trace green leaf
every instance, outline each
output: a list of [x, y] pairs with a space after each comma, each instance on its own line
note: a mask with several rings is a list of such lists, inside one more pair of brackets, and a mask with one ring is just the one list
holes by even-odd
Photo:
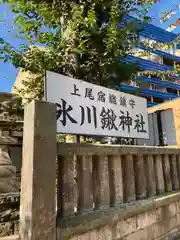
[[12, 64], [17, 68], [21, 68], [25, 71], [29, 71], [30, 77], [28, 80], [22, 79], [23, 87], [18, 90], [20, 95], [24, 96], [29, 95], [33, 98], [43, 98], [43, 79], [45, 70], [49, 70], [94, 83], [115, 89], [120, 82], [129, 80], [136, 74], [137, 66], [133, 64], [122, 64], [120, 61], [121, 58], [133, 52], [133, 47], [140, 43], [139, 32], [142, 30], [137, 27], [136, 20], [127, 22], [121, 27], [117, 29], [117, 24], [121, 23], [126, 15], [133, 14], [140, 15], [144, 22], [149, 22], [150, 20], [146, 15], [148, 5], [141, 4], [136, 8], [133, 0], [107, 0], [103, 1], [99, 0], [77, 1], [69, 0], [60, 1], [38, 0], [27, 1], [21, 0], [5, 0], [8, 4], [15, 16], [14, 25], [16, 29], [16, 36], [21, 39], [25, 40], [27, 44], [21, 45], [19, 49], [7, 42], [6, 39], [0, 39], [0, 43], [3, 47], [1, 57], [4, 61]]

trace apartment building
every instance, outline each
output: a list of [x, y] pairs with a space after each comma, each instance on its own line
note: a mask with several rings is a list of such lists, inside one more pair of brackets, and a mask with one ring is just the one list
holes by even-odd
[[[143, 24], [143, 31], [140, 32], [141, 38], [141, 42], [136, 48], [133, 54], [129, 55], [125, 58], [120, 60], [125, 63], [129, 62], [137, 64], [138, 71], [136, 77], [131, 81], [127, 83], [122, 83], [119, 88], [121, 91], [128, 92], [137, 92], [138, 88], [140, 96], [147, 98], [148, 102], [148, 107], [150, 107], [166, 101], [174, 99], [179, 97], [180, 93], [180, 75], [175, 74], [173, 71], [176, 68], [180, 66], [180, 45], [174, 43], [178, 37], [178, 35], [151, 24]], [[155, 72], [161, 73], [161, 77], [157, 77], [157, 73], [156, 75]], [[162, 74], [166, 72], [165, 76]]]

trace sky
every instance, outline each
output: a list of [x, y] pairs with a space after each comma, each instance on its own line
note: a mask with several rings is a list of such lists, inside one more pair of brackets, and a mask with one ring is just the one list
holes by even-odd
[[[12, 43], [14, 46], [18, 47], [21, 42], [20, 40], [15, 37], [16, 33], [16, 31], [12, 23], [14, 17], [7, 5], [2, 5], [1, 3], [0, 12], [0, 37], [1, 37]], [[168, 25], [174, 22], [176, 18], [180, 18], [180, 8], [176, 15], [173, 16], [168, 22], [161, 24], [160, 21], [161, 12], [173, 9], [179, 2], [180, 0], [158, 0], [159, 3], [156, 4], [150, 9], [149, 14], [152, 18], [152, 23], [155, 25], [164, 29], [167, 29]], [[18, 70], [16, 69], [11, 65], [0, 60], [0, 92], [10, 92], [13, 84], [16, 78], [16, 75]], [[172, 31], [177, 34], [180, 33], [180, 28], [179, 26], [176, 30]]]
[[[15, 37], [16, 33], [16, 29], [13, 26], [12, 22], [14, 18], [14, 17], [8, 6], [4, 4], [3, 6], [1, 3], [0, 12], [0, 37], [5, 39], [9, 42], [18, 47], [21, 42], [20, 40]], [[11, 91], [11, 88], [16, 78], [17, 70], [11, 64], [5, 63], [1, 60], [0, 61], [0, 92], [7, 92]]]
[[[168, 21], [162, 24], [160, 22], [160, 17], [162, 16], [164, 16], [160, 13], [168, 10], [169, 11], [173, 9], [179, 4], [180, 4], [180, 0], [158, 0], [158, 3], [153, 5], [154, 6], [150, 9], [149, 14], [152, 18], [153, 19], [152, 24], [153, 24], [164, 29], [167, 29], [168, 25], [174, 23], [176, 19], [180, 18], [180, 8], [178, 9], [176, 14], [172, 16], [172, 18]], [[180, 26], [174, 30], [173, 33], [179, 34], [180, 32]]]

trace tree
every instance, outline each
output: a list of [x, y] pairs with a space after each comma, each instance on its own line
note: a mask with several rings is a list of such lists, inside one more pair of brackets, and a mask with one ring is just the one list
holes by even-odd
[[[30, 1], [20, 0], [1, 0], [8, 4], [15, 16], [15, 26], [17, 30], [17, 37], [22, 38], [27, 44], [23, 45], [18, 50], [4, 39], [0, 39], [0, 57], [5, 61], [11, 62], [14, 66], [30, 73], [31, 81], [23, 81], [24, 85], [20, 92], [21, 95], [33, 93], [30, 97], [41, 99], [43, 96], [43, 81], [45, 70], [49, 70], [94, 83], [115, 88], [121, 81], [128, 80], [136, 70], [136, 66], [132, 64], [122, 64], [119, 59], [130, 53], [139, 40], [138, 35], [140, 29], [137, 24], [135, 19], [129, 20], [125, 20], [125, 16], [133, 14], [145, 21], [149, 21], [149, 18], [145, 16], [147, 11], [147, 3], [151, 4], [154, 0], [138, 1], [138, 5], [135, 5], [133, 0], [90, 0], [86, 1], [78, 0], [63, 0], [34, 0]], [[141, 2], [146, 2], [145, 6]]]

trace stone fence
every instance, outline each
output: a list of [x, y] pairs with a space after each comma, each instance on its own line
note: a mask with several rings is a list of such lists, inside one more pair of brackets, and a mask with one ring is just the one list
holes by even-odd
[[[117, 206], [122, 203], [129, 202], [141, 199], [145, 199], [152, 196], [179, 190], [180, 188], [180, 150], [177, 150], [165, 148], [122, 146], [103, 146], [64, 144], [58, 144], [57, 148], [58, 160], [58, 211], [61, 216], [70, 216], [76, 214], [76, 211], [83, 214], [84, 212]], [[77, 197], [76, 201], [73, 200]]]
[[56, 144], [56, 105], [43, 102], [35, 101], [26, 107], [25, 111], [23, 141], [23, 158], [21, 178], [21, 196], [19, 236], [21, 240], [62, 240], [66, 239], [77, 240], [124, 240], [171, 239], [176, 238], [180, 228], [180, 150], [156, 147], [110, 146], [71, 144]]
[[[58, 156], [57, 207], [58, 212], [57, 225], [57, 233], [58, 239], [67, 239], [92, 230], [92, 225], [94, 230], [104, 226], [108, 226], [111, 221], [112, 225], [125, 219], [143, 212], [157, 208], [155, 199], [163, 195], [180, 189], [180, 151], [163, 148], [155, 148], [115, 146], [99, 146], [66, 144], [58, 144], [57, 149]], [[167, 198], [161, 198], [162, 202]], [[143, 224], [144, 218], [141, 220]], [[141, 239], [149, 239], [145, 237]], [[108, 232], [112, 235], [112, 232]], [[112, 220], [114, 218], [117, 220]]]
[[55, 105], [43, 102], [36, 101], [28, 105], [25, 111], [23, 145], [23, 156], [21, 190], [20, 235], [20, 239], [26, 240], [63, 239], [80, 240], [109, 239], [163, 239], [179, 231], [180, 225], [180, 196], [179, 192], [180, 186], [180, 150], [176, 149], [143, 147], [107, 146], [72, 144], [56, 144], [56, 109]]

